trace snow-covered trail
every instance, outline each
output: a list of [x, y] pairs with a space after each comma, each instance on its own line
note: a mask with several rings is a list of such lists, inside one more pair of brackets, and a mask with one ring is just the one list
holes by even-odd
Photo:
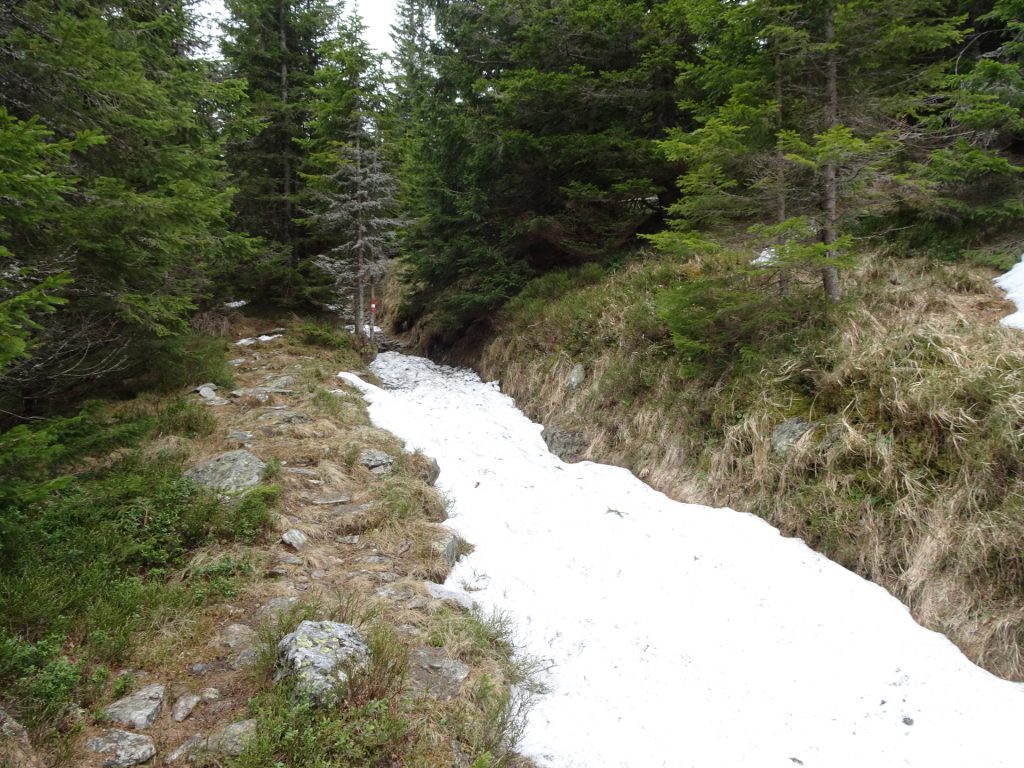
[[371, 367], [388, 389], [377, 388], [348, 373], [340, 376], [365, 393], [373, 421], [436, 459], [442, 468], [438, 486], [454, 500], [450, 524], [476, 547], [457, 564], [446, 585], [467, 590], [485, 610], [503, 610], [516, 622], [526, 652], [550, 660], [549, 693], [532, 712], [522, 749], [544, 766], [602, 768], [616, 766], [725, 768], [815, 766], [819, 768], [1013, 766], [1023, 765], [1024, 686], [1000, 680], [970, 663], [945, 637], [917, 626], [904, 606], [881, 589], [833, 563], [752, 515], [674, 502], [619, 468], [590, 463], [566, 464], [548, 452], [539, 431], [494, 384], [484, 384], [472, 372], [438, 366], [426, 360], [386, 352]]

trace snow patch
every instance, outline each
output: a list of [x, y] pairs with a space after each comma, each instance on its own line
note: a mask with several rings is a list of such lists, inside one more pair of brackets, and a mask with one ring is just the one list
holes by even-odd
[[763, 249], [759, 256], [750, 262], [752, 266], [769, 266], [775, 264], [778, 259], [778, 255], [775, 248], [769, 248]]
[[264, 343], [269, 342], [281, 337], [283, 334], [275, 334], [271, 335], [264, 335], [254, 338], [244, 338], [234, 343], [237, 346], [250, 346], [259, 343]]
[[240, 300], [236, 301], [229, 301], [224, 303], [225, 307], [233, 309], [239, 309], [249, 304], [248, 300]]
[[1017, 306], [1017, 311], [1001, 319], [1001, 324], [1014, 328], [1024, 330], [1024, 254], [1020, 261], [1006, 273], [994, 279], [995, 284], [1007, 293], [1007, 298]]
[[373, 422], [436, 459], [443, 470], [438, 486], [453, 502], [448, 524], [476, 548], [458, 561], [444, 587], [461, 592], [467, 588], [484, 611], [502, 610], [515, 622], [524, 651], [547, 661], [549, 693], [534, 708], [521, 748], [540, 765], [567, 768], [619, 767], [788, 768], [800, 764], [819, 768], [1020, 766], [1019, 724], [1024, 721], [1024, 686], [1001, 680], [971, 664], [944, 636], [919, 627], [897, 599], [749, 514], [671, 501], [623, 469], [586, 462], [565, 464], [546, 450], [539, 425], [530, 422], [495, 385], [481, 382], [474, 373], [395, 353], [382, 353], [370, 367], [388, 389], [376, 387], [347, 372], [338, 375], [365, 394]]

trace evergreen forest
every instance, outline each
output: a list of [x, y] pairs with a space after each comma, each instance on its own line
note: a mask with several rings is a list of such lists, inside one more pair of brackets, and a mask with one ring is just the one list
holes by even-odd
[[[477, 363], [484, 344], [506, 330], [557, 339], [557, 348], [518, 340], [494, 374], [533, 354], [590, 355], [599, 346], [641, 351], [605, 398], [627, 408], [656, 386], [697, 388], [702, 399], [672, 405], [693, 414], [691, 455], [747, 417], [739, 406], [723, 417], [707, 398], [733, 398], [779, 354], [798, 354], [802, 362], [785, 370], [802, 397], [847, 415], [841, 396], [811, 395], [814, 365], [832, 366], [842, 387], [885, 388], [868, 365], [841, 373], [831, 338], [892, 274], [869, 266], [880, 257], [926, 269], [1008, 269], [1024, 250], [1024, 0], [398, 0], [390, 53], [371, 48], [355, 0], [228, 0], [219, 41], [207, 40], [196, 0], [0, 0], [0, 700], [56, 758], [70, 726], [68, 705], [102, 701], [138, 635], [160, 616], [202, 604], [244, 570], [229, 563], [201, 573], [201, 589], [181, 580], [189, 553], [204, 545], [255, 541], [268, 529], [274, 492], [225, 506], [181, 478], [182, 458], [144, 459], [137, 447], [159, 436], [200, 434], [210, 425], [180, 394], [204, 381], [231, 384], [225, 362], [234, 301], [258, 318], [299, 318], [310, 345], [369, 358], [375, 348], [365, 329], [380, 301], [384, 325], [429, 356]], [[1017, 412], [987, 455], [970, 458], [955, 438], [941, 451], [916, 446], [908, 471], [924, 485], [957, 474], [968, 459], [988, 468], [984, 488], [1020, 489], [1024, 463]], [[982, 552], [970, 578], [987, 569], [1000, 577], [989, 601], [1018, 612], [1005, 643], [1024, 648], [1024, 559], [997, 547]], [[845, 548], [847, 531], [825, 533], [791, 528], [845, 564], [885, 584], [900, 555], [873, 571]], [[358, 751], [330, 753], [337, 765], [385, 765], [406, 737], [388, 733], [377, 743], [360, 730]], [[652, 257], [662, 266], [642, 292], [631, 275]], [[854, 462], [836, 470], [854, 485], [879, 477]], [[576, 289], [587, 291], [584, 311], [550, 309]], [[974, 412], [1020, 393], [978, 396], [968, 429], [986, 418]], [[294, 734], [301, 717], [279, 710], [279, 737]], [[1022, 680], [1021, 654], [995, 670]], [[399, 728], [368, 703], [358, 716]], [[1017, 496], [1006, 524], [1024, 536]], [[905, 432], [956, 429], [922, 419]], [[859, 509], [886, 492], [856, 490]], [[622, 321], [608, 330], [594, 325], [607, 311]], [[716, 466], [694, 460], [695, 474], [715, 477]], [[818, 494], [811, 480], [785, 493]], [[615, 454], [628, 467], [641, 459]]]

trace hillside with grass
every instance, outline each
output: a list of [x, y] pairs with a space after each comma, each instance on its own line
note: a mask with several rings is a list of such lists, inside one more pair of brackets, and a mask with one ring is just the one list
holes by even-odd
[[540, 278], [510, 304], [495, 321], [496, 335], [481, 352], [478, 367], [548, 429], [549, 443], [569, 447], [569, 457], [621, 464], [673, 498], [749, 510], [903, 599], [921, 623], [950, 637], [977, 663], [1002, 676], [1024, 680], [1024, 488], [1021, 481], [1024, 353], [1020, 333], [997, 322], [1013, 308], [992, 282], [993, 268], [871, 255], [847, 276], [845, 302], [806, 313], [747, 305], [701, 316], [700, 353], [674, 330], [673, 292], [700, 273], [700, 265], [646, 253], [614, 269], [587, 268]]

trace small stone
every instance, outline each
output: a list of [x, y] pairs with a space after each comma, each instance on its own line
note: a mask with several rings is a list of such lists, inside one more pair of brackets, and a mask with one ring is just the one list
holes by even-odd
[[217, 399], [217, 395], [215, 389], [208, 386], [204, 386], [198, 390], [198, 394], [203, 398], [209, 400]]
[[287, 568], [282, 566], [273, 566], [266, 573], [267, 578], [279, 578], [290, 575], [290, 570]]
[[298, 603], [298, 598], [293, 596], [279, 596], [271, 599], [258, 610], [259, 617], [274, 617], [289, 610]]
[[110, 756], [102, 763], [105, 768], [127, 768], [148, 761], [156, 754], [156, 749], [153, 741], [150, 737], [117, 729], [110, 729], [89, 740], [86, 744], [87, 749], [98, 754]]
[[256, 438], [253, 432], [240, 430], [230, 430], [227, 436], [228, 440], [244, 444], [252, 441]]
[[320, 703], [346, 691], [349, 672], [355, 667], [365, 665], [370, 651], [361, 635], [350, 625], [327, 621], [302, 621], [294, 632], [285, 636], [278, 644], [279, 656], [279, 669], [276, 679], [292, 676], [296, 677], [296, 691]]
[[470, 610], [474, 607], [474, 602], [471, 597], [467, 594], [450, 590], [442, 585], [431, 582], [425, 582], [425, 587], [430, 596], [450, 606]]
[[109, 705], [104, 711], [104, 716], [109, 720], [120, 725], [131, 726], [142, 731], [154, 723], [161, 711], [165, 696], [165, 686], [157, 684], [145, 687]]
[[216, 688], [208, 687], [200, 690], [199, 693], [200, 699], [204, 702], [208, 703], [218, 701], [221, 697], [221, 692]]
[[197, 733], [193, 735], [165, 758], [165, 763], [174, 763], [189, 757], [200, 749], [206, 740], [202, 735]]
[[586, 376], [586, 370], [583, 364], [577, 363], [571, 370], [564, 387], [569, 390], [574, 390], [579, 388], [585, 382]]
[[233, 653], [228, 662], [229, 666], [233, 669], [239, 669], [253, 665], [258, 660], [259, 652], [257, 646], [258, 634], [250, 627], [243, 624], [232, 624], [227, 627], [219, 638], [220, 643], [228, 647]]
[[198, 484], [228, 493], [239, 493], [260, 484], [267, 465], [248, 450], [240, 449], [224, 453], [187, 471], [184, 475]]
[[370, 449], [362, 451], [356, 464], [365, 468], [375, 475], [382, 476], [390, 474], [393, 469], [395, 459], [383, 451]]
[[817, 423], [809, 422], [799, 416], [778, 424], [773, 430], [771, 439], [773, 452], [779, 455], [784, 456], [789, 453], [806, 433], [816, 427]]
[[359, 534], [376, 525], [380, 520], [380, 513], [374, 504], [363, 504], [358, 506], [339, 510], [330, 520], [334, 529], [341, 533], [348, 534]]
[[308, 542], [308, 538], [303, 532], [293, 528], [285, 532], [281, 538], [281, 542], [289, 546], [298, 551], [307, 546]]
[[207, 389], [215, 393], [219, 388], [216, 384], [211, 382], [207, 382], [193, 389], [194, 392], [202, 393], [203, 389]]
[[349, 535], [347, 536], [338, 537], [336, 540], [338, 543], [350, 545], [354, 545], [359, 543], [360, 537], [359, 535]]
[[587, 449], [587, 439], [583, 433], [566, 430], [559, 427], [545, 427], [542, 433], [542, 437], [548, 447], [549, 451], [564, 461], [570, 463], [578, 461]]
[[310, 572], [310, 578], [317, 580], [321, 580], [327, 577], [327, 572], [321, 569], [315, 569]]
[[230, 756], [237, 756], [242, 754], [246, 748], [255, 738], [257, 730], [257, 722], [254, 718], [230, 724], [210, 736], [205, 745], [206, 750]]
[[316, 506], [332, 506], [349, 504], [351, 501], [351, 497], [347, 495], [341, 495], [336, 497], [325, 499], [313, 500], [311, 503]]
[[208, 674], [214, 671], [219, 667], [216, 663], [201, 662], [191, 665], [190, 670], [194, 675], [201, 676]]
[[914, 724], [914, 719], [908, 716], [904, 716], [902, 719], [903, 724], [909, 726], [915, 725]]
[[450, 699], [457, 695], [463, 683], [470, 674], [470, 668], [461, 662], [449, 658], [442, 649], [424, 647], [413, 650], [409, 656], [409, 664], [410, 676], [415, 690], [424, 695], [437, 699]]
[[459, 552], [463, 541], [459, 535], [450, 529], [441, 526], [437, 536], [431, 544], [433, 551], [440, 555], [449, 567], [454, 567], [459, 555]]
[[172, 710], [172, 719], [176, 722], [181, 722], [190, 716], [195, 708], [201, 702], [201, 697], [194, 694], [187, 694], [178, 698], [174, 704]]
[[301, 558], [289, 553], [284, 553], [275, 558], [275, 563], [290, 565], [300, 566], [304, 564], [304, 560]]

